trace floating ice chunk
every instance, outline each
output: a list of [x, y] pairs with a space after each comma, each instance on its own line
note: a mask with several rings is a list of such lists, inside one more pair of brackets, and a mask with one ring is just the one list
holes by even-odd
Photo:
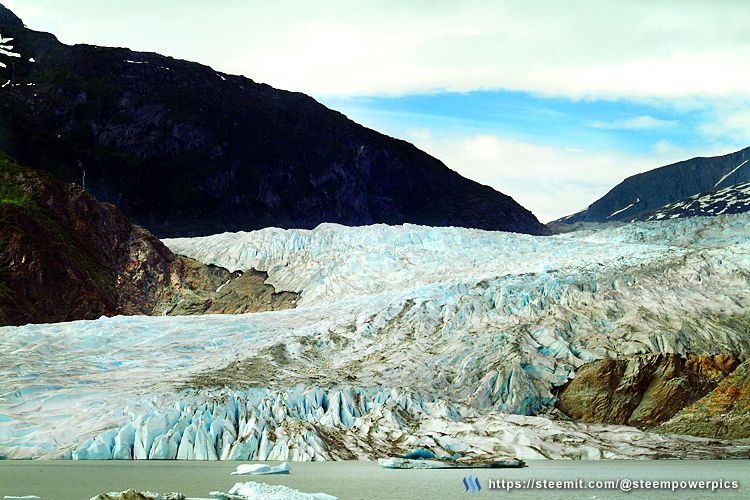
[[391, 469], [440, 469], [449, 468], [445, 462], [439, 460], [419, 459], [410, 459], [395, 457], [384, 459], [379, 459], [378, 462], [381, 467]]
[[3, 496], [4, 500], [29, 500], [40, 499], [40, 497], [34, 495], [18, 496], [11, 496], [5, 495], [7, 496]]
[[230, 489], [228, 493], [220, 492], [212, 492], [209, 494], [219, 500], [325, 500], [337, 500], [337, 497], [323, 493], [304, 493], [292, 488], [280, 485], [270, 485], [253, 482], [248, 482], [244, 483], [237, 483]]
[[242, 464], [238, 465], [235, 471], [230, 474], [235, 475], [254, 475], [277, 474], [289, 474], [291, 469], [290, 464], [286, 461], [277, 466], [271, 466], [264, 464]]
[[186, 500], [186, 498], [183, 494], [175, 492], [163, 494], [155, 493], [149, 491], [139, 492], [132, 489], [120, 492], [111, 492], [95, 496], [90, 500], [124, 500], [137, 498], [142, 499], [144, 498], [150, 500]]
[[385, 459], [379, 459], [378, 462], [381, 467], [389, 469], [442, 469], [465, 468], [490, 468], [494, 469], [499, 468], [521, 468], [526, 467], [525, 461], [518, 459], [512, 459], [496, 461], [482, 461], [478, 462], [449, 460], [450, 459], [416, 459], [397, 457], [392, 457]]

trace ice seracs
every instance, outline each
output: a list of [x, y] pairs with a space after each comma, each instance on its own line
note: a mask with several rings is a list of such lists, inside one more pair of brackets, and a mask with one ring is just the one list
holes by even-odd
[[[153, 427], [158, 435], [150, 447], [140, 454], [131, 449], [119, 456], [155, 459], [324, 461], [329, 460], [373, 460], [393, 455], [404, 455], [416, 448], [427, 450], [435, 456], [450, 456], [471, 462], [523, 459], [565, 458], [569, 459], [680, 458], [708, 458], [720, 456], [747, 456], [750, 444], [738, 445], [708, 439], [658, 435], [623, 426], [591, 425], [533, 417], [500, 413], [491, 408], [479, 409], [466, 404], [425, 397], [419, 393], [393, 390], [377, 391], [345, 386], [328, 389], [312, 388], [272, 392], [264, 390], [188, 392], [172, 396], [146, 414], [131, 414], [138, 424], [129, 423], [123, 428], [147, 429], [143, 422], [155, 421], [164, 425]], [[113, 439], [114, 432], [108, 431], [85, 443], [71, 454], [74, 459], [113, 459], [119, 448]], [[176, 448], [160, 447], [161, 436], [170, 436], [177, 444]], [[147, 431], [136, 431], [135, 441], [146, 437]]]
[[312, 230], [266, 230], [166, 241], [172, 250], [234, 270], [254, 268], [267, 272], [275, 289], [302, 292], [298, 309], [235, 316], [169, 317], [120, 317], [60, 324], [0, 328], [0, 455], [10, 458], [44, 457], [151, 459], [319, 460], [373, 458], [402, 454], [419, 447], [444, 455], [534, 458], [618, 458], [658, 456], [666, 449], [675, 457], [737, 456], [748, 452], [741, 445], [646, 433], [623, 426], [587, 426], [533, 415], [555, 404], [554, 389], [567, 381], [581, 364], [601, 357], [650, 352], [709, 354], [725, 352], [746, 360], [750, 351], [745, 319], [750, 307], [750, 214], [637, 223], [545, 237], [452, 228], [380, 225], [352, 228], [326, 224]]

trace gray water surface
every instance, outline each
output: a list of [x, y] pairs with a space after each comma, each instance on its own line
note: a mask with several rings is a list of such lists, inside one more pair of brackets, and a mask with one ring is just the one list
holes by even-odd
[[[208, 492], [216, 490], [227, 491], [235, 482], [254, 481], [288, 486], [308, 493], [325, 492], [343, 499], [470, 499], [475, 498], [552, 499], [719, 498], [750, 498], [750, 460], [705, 461], [689, 460], [629, 461], [603, 461], [529, 461], [529, 467], [522, 469], [464, 470], [386, 470], [371, 462], [339, 462], [291, 463], [291, 474], [271, 476], [233, 476], [229, 475], [240, 462], [113, 461], [0, 461], [0, 499], [6, 495], [36, 495], [45, 500], [87, 500], [99, 493], [132, 489], [160, 492], [180, 491], [189, 497], [208, 498]], [[529, 480], [607, 480], [620, 478], [662, 480], [718, 480], [739, 481], [740, 491], [709, 491], [686, 490], [679, 491], [649, 490], [625, 492], [597, 490], [558, 491], [554, 490], [501, 491], [488, 489], [488, 480]], [[481, 491], [475, 493], [467, 492], [463, 482], [464, 477], [470, 475], [480, 478]]]

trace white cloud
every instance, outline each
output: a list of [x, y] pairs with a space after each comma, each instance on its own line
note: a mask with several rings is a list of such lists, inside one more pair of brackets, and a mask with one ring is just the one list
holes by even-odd
[[658, 119], [648, 115], [641, 115], [625, 119], [609, 121], [595, 121], [591, 124], [594, 128], [609, 129], [628, 129], [632, 130], [655, 129], [676, 126], [679, 122], [675, 120], [668, 120]]
[[235, 70], [254, 74], [283, 87], [302, 88], [317, 94], [397, 94], [435, 90], [466, 91], [482, 88], [501, 88], [575, 97], [627, 97], [713, 95], [748, 95], [749, 66], [745, 63], [750, 44], [745, 25], [738, 24], [736, 16], [744, 17], [747, 5], [672, 3], [666, 10], [664, 3], [578, 3], [575, 10], [563, 2], [523, 2], [453, 2], [439, 9], [414, 9], [401, 2], [396, 13], [389, 8], [349, 9], [352, 15], [335, 16], [336, 20], [320, 16], [298, 24], [293, 21], [277, 35], [284, 41], [272, 50], [259, 46], [231, 62]]
[[[267, 2], [262, 1], [171, 4], [138, 0], [130, 2], [83, 2], [70, 5], [44, 0], [15, 0], [20, 14], [30, 26], [55, 31], [65, 42], [83, 42], [134, 47], [196, 60], [279, 87], [319, 95], [374, 95], [416, 93], [435, 90], [467, 91], [476, 89], [501, 88], [580, 98], [731, 96], [746, 98], [750, 95], [750, 65], [746, 64], [750, 46], [750, 31], [746, 27], [747, 5], [744, 1], [711, 2], [683, 0], [630, 2], [594, 0], [571, 3], [534, 0], [479, 1], [471, 0], [401, 2], [393, 0], [362, 2], [342, 0]], [[43, 6], [46, 15], [35, 15]], [[131, 27], [138, 26], [137, 38]]]
[[721, 106], [712, 111], [709, 118], [700, 127], [700, 132], [709, 139], [714, 141], [731, 142], [740, 143], [746, 145], [750, 144], [750, 106], [744, 106], [729, 108]]
[[437, 136], [425, 129], [407, 130], [404, 135], [419, 147], [440, 159], [451, 168], [467, 177], [488, 185], [510, 196], [530, 210], [544, 223], [582, 210], [628, 176], [699, 155], [725, 154], [732, 150], [716, 146], [712, 150], [691, 151], [674, 147], [663, 141], [654, 145], [653, 152], [639, 155], [610, 150], [591, 150], [563, 147], [520, 141], [489, 134], [461, 135], [456, 134]]

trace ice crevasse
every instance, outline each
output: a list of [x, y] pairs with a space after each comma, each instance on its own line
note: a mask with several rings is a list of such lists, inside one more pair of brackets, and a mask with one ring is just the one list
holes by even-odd
[[173, 251], [234, 270], [253, 268], [266, 271], [274, 288], [302, 293], [297, 309], [235, 316], [102, 318], [96, 321], [0, 328], [0, 380], [6, 392], [0, 397], [0, 454], [9, 457], [244, 459], [314, 460], [377, 457], [379, 453], [423, 446], [444, 454], [459, 453], [493, 454], [497, 456], [594, 458], [644, 456], [671, 448], [676, 456], [718, 452], [705, 441], [640, 433], [638, 446], [616, 437], [640, 430], [589, 426], [534, 416], [555, 404], [554, 388], [566, 382], [581, 364], [601, 357], [650, 352], [749, 355], [750, 342], [744, 328], [750, 304], [750, 233], [746, 214], [627, 224], [546, 237], [453, 228], [381, 225], [352, 228], [325, 224], [313, 230], [267, 230], [164, 241]]

